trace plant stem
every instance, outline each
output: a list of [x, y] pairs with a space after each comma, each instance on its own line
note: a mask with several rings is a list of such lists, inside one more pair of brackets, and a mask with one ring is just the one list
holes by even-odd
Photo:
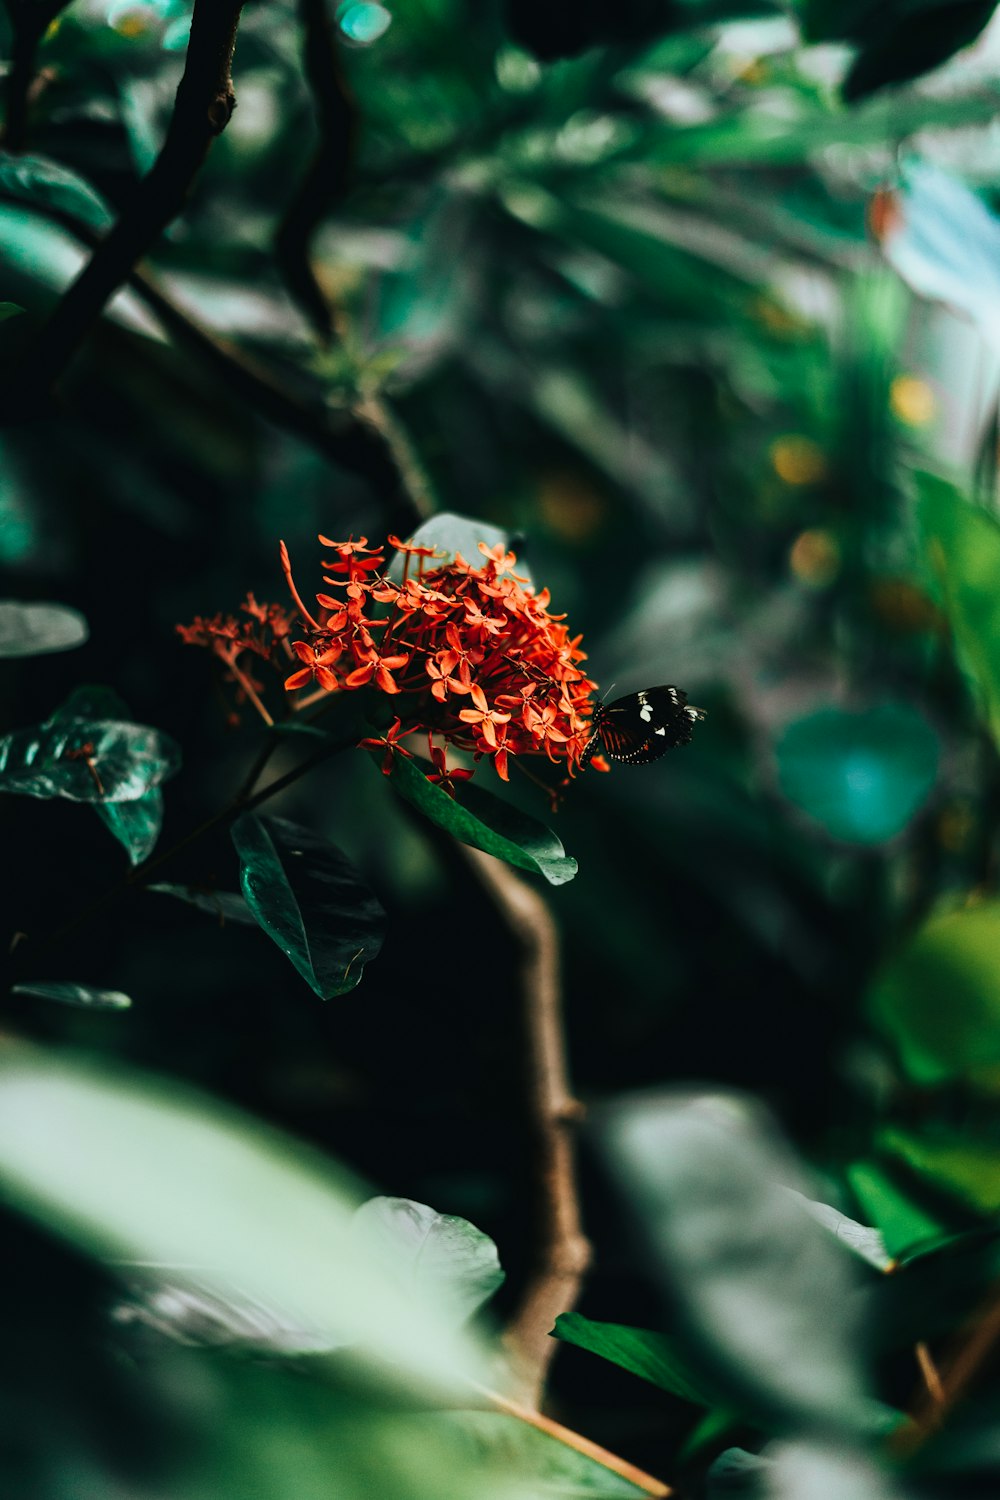
[[139, 183], [130, 202], [56, 306], [14, 374], [5, 394], [20, 415], [30, 415], [42, 405], [100, 316], [108, 300], [129, 277], [135, 265], [182, 209], [192, 182], [215, 137], [226, 127], [235, 106], [231, 67], [239, 18], [245, 0], [195, 0], [186, 62], [164, 143], [149, 173]]
[[288, 290], [311, 324], [322, 347], [328, 347], [333, 340], [334, 326], [330, 305], [311, 265], [310, 250], [313, 238], [331, 202], [341, 196], [345, 189], [354, 145], [355, 129], [354, 109], [340, 68], [335, 36], [326, 0], [299, 0], [304, 35], [303, 64], [314, 102], [319, 132], [319, 144], [301, 182], [290, 203], [275, 240], [276, 253]]
[[414, 510], [421, 519], [427, 519], [438, 509], [432, 485], [409, 433], [383, 397], [369, 393], [354, 406], [354, 414], [380, 435], [393, 458], [399, 477]]
[[558, 1314], [571, 1310], [576, 1301], [590, 1260], [590, 1247], [582, 1231], [574, 1162], [574, 1128], [583, 1111], [569, 1089], [561, 1008], [557, 929], [543, 896], [494, 857], [463, 845], [460, 850], [521, 952], [520, 974], [526, 1058], [526, 1105], [536, 1168], [535, 1183], [537, 1241], [532, 1274], [504, 1335], [519, 1396], [532, 1407], [540, 1407], [549, 1366], [559, 1344], [549, 1335]]
[[658, 1479], [585, 1437], [547, 1417], [477, 1383], [473, 1382], [474, 1387], [487, 1405], [538, 1430], [630, 1482], [648, 1495], [663, 1500], [675, 1494], [671, 1488]]

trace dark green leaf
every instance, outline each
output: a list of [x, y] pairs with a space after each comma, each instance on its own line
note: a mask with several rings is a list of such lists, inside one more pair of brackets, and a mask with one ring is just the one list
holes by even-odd
[[714, 1406], [718, 1399], [718, 1393], [707, 1388], [699, 1372], [691, 1370], [677, 1341], [655, 1332], [618, 1324], [595, 1321], [571, 1311], [557, 1317], [553, 1336], [604, 1358], [683, 1400], [704, 1406]]
[[6, 321], [23, 313], [24, 309], [17, 304], [12, 302], [0, 302], [0, 322]]
[[995, 741], [1000, 745], [1000, 592], [995, 585], [1000, 567], [1000, 524], [992, 514], [965, 501], [953, 485], [931, 474], [918, 474], [918, 519], [931, 578], [940, 592], [940, 599], [952, 629], [958, 662], [971, 680]]
[[852, 1441], [872, 1432], [878, 1421], [862, 1356], [860, 1317], [849, 1260], [785, 1188], [795, 1182], [800, 1170], [761, 1112], [736, 1097], [651, 1095], [606, 1108], [600, 1118], [602, 1140], [617, 1182], [636, 1205], [652, 1261], [675, 1316], [671, 1325], [693, 1370], [722, 1396], [722, 1403], [753, 1417], [765, 1430], [821, 1433]]
[[149, 884], [147, 889], [153, 892], [171, 895], [215, 917], [222, 926], [227, 921], [254, 926], [257, 920], [241, 894], [233, 892], [217, 891], [167, 883]]
[[355, 1232], [377, 1262], [406, 1289], [430, 1288], [439, 1307], [452, 1310], [456, 1327], [477, 1311], [505, 1280], [494, 1241], [463, 1218], [443, 1214], [410, 1199], [378, 1196], [360, 1207], [355, 1218]]
[[45, 798], [58, 797], [89, 803], [134, 801], [175, 773], [180, 764], [180, 750], [170, 738], [158, 730], [137, 724], [86, 718], [56, 716], [43, 725], [13, 732], [0, 739], [0, 792]]
[[486, 1454], [494, 1476], [502, 1472], [507, 1482], [516, 1481], [511, 1491], [511, 1500], [636, 1500], [649, 1492], [608, 1468], [597, 1459], [571, 1448], [548, 1433], [499, 1412], [464, 1412], [448, 1419], [474, 1443], [474, 1451]]
[[926, 800], [936, 780], [940, 751], [937, 735], [917, 711], [903, 703], [881, 703], [861, 713], [826, 708], [788, 726], [775, 750], [782, 793], [837, 839], [864, 844], [878, 844], [899, 835]]
[[49, 158], [38, 156], [17, 156], [0, 152], [0, 193], [42, 208], [64, 213], [94, 229], [106, 229], [115, 217], [99, 193], [75, 172]]
[[842, 92], [846, 101], [858, 100], [885, 86], [913, 79], [940, 66], [959, 50], [973, 42], [987, 24], [996, 7], [996, 0], [939, 0], [935, 3], [888, 5], [861, 35], [862, 47], [844, 82]]
[[1000, 950], [1000, 901], [992, 900], [933, 916], [887, 963], [875, 979], [868, 1000], [870, 1014], [881, 1031], [890, 1039], [908, 1076], [919, 1085], [933, 1085], [961, 1079], [985, 1089], [1000, 1089], [1000, 991], [997, 984], [997, 955]]
[[123, 993], [64, 981], [32, 981], [12, 985], [14, 993], [55, 1000], [69, 1005], [97, 1009], [127, 1009], [132, 1003], [130, 997]]
[[890, 1255], [899, 1256], [919, 1245], [933, 1243], [947, 1233], [947, 1223], [919, 1201], [919, 1196], [905, 1190], [888, 1163], [866, 1159], [847, 1166], [845, 1175], [865, 1217], [880, 1229]]
[[[164, 810], [163, 793], [157, 785], [134, 800], [93, 804], [96, 814], [127, 852], [132, 865], [137, 866], [153, 852], [161, 830]], [[77, 687], [52, 717], [52, 722], [71, 722], [78, 719], [97, 719], [127, 721], [131, 715], [128, 707], [115, 690], [103, 685], [89, 684]]]
[[325, 838], [287, 820], [246, 813], [233, 824], [232, 839], [241, 859], [241, 889], [255, 918], [317, 994], [325, 1000], [348, 992], [359, 983], [365, 964], [377, 956], [383, 941], [386, 913], [346, 856]]
[[410, 758], [396, 756], [390, 781], [394, 789], [434, 823], [461, 841], [528, 872], [541, 875], [553, 885], [560, 885], [573, 878], [578, 868], [575, 860], [566, 855], [558, 838], [544, 825], [479, 788], [464, 784], [456, 800], [428, 780]]
[[972, 1210], [992, 1218], [1000, 1213], [1000, 1155], [994, 1142], [958, 1132], [941, 1129], [937, 1132], [920, 1134], [915, 1131], [893, 1128], [880, 1131], [876, 1138], [876, 1148], [885, 1156], [902, 1160], [919, 1177], [926, 1179], [935, 1189], [951, 1195]]
[[60, 604], [0, 602], [0, 658], [31, 656], [74, 649], [87, 642], [89, 633], [86, 621], [76, 610]]

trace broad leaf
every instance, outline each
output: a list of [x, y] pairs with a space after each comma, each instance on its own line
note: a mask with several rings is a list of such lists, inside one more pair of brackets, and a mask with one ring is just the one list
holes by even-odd
[[993, 1142], [947, 1129], [922, 1134], [896, 1128], [880, 1131], [876, 1139], [877, 1149], [886, 1156], [899, 1158], [919, 1177], [925, 1179], [937, 1191], [951, 1195], [976, 1213], [994, 1218], [1000, 1213], [1000, 1157]]
[[865, 1216], [878, 1226], [890, 1255], [898, 1257], [922, 1245], [929, 1245], [941, 1239], [948, 1231], [947, 1222], [919, 1200], [919, 1195], [907, 1190], [888, 1161], [864, 1160], [849, 1165], [844, 1171], [852, 1192]]
[[880, 1230], [860, 1224], [831, 1206], [805, 1197], [792, 1189], [788, 1189], [814, 1219], [827, 1229], [839, 1242], [865, 1262], [881, 1272], [887, 1270], [892, 1265], [892, 1258], [887, 1250], [884, 1238]]
[[940, 599], [952, 629], [958, 661], [973, 685], [995, 741], [1000, 745], [1000, 591], [995, 584], [1000, 573], [1000, 524], [992, 514], [965, 501], [953, 486], [931, 474], [919, 474], [917, 515], [930, 575], [940, 592]]
[[45, 798], [60, 797], [82, 802], [126, 802], [136, 800], [176, 772], [180, 764], [180, 750], [168, 736], [152, 728], [131, 723], [56, 715], [43, 725], [14, 731], [0, 739], [0, 792]]
[[[433, 548], [441, 555], [424, 561], [425, 570], [451, 563], [459, 552], [472, 566], [481, 566], [485, 560], [479, 550], [479, 544], [484, 543], [491, 548], [501, 544], [504, 548], [510, 546], [508, 533], [495, 525], [449, 512], [441, 512], [420, 525], [408, 540], [416, 545]], [[390, 576], [396, 578], [401, 576], [403, 568], [403, 556], [397, 553], [389, 569]], [[519, 564], [516, 571], [523, 577], [525, 571]], [[415, 573], [416, 563], [411, 560], [410, 571]]]
[[0, 1198], [90, 1254], [115, 1262], [139, 1262], [189, 1270], [200, 1284], [227, 1298], [235, 1290], [252, 1301], [283, 1309], [293, 1326], [350, 1343], [357, 1362], [384, 1365], [384, 1379], [452, 1389], [463, 1374], [479, 1371], [472, 1343], [453, 1332], [437, 1312], [428, 1289], [401, 1291], [359, 1244], [352, 1226], [360, 1195], [355, 1184], [325, 1158], [234, 1109], [157, 1078], [50, 1060], [31, 1050], [8, 1045], [0, 1058]]
[[940, 750], [937, 734], [917, 711], [903, 703], [882, 703], [860, 713], [827, 708], [793, 723], [785, 731], [776, 748], [779, 783], [785, 796], [838, 840], [869, 845], [883, 842], [901, 833], [926, 800], [936, 781]]
[[[163, 794], [159, 786], [154, 786], [134, 800], [93, 804], [96, 814], [127, 852], [132, 865], [137, 866], [153, 852], [161, 830], [164, 810]], [[80, 685], [53, 716], [53, 721], [64, 721], [96, 719], [126, 721], [130, 718], [130, 710], [114, 689], [101, 685]]]
[[409, 1199], [383, 1196], [372, 1199], [357, 1210], [353, 1230], [374, 1261], [405, 1289], [419, 1294], [425, 1286], [431, 1291], [438, 1306], [452, 1311], [456, 1326], [465, 1321], [491, 1297], [505, 1279], [494, 1242], [485, 1234], [463, 1218], [439, 1213], [428, 1206]]
[[559, 839], [544, 825], [479, 788], [463, 784], [455, 800], [426, 777], [410, 758], [396, 756], [390, 781], [395, 790], [435, 824], [462, 842], [488, 853], [517, 868], [542, 876], [553, 885], [561, 885], [574, 877], [578, 867], [575, 860], [567, 856]]
[[31, 981], [12, 985], [13, 993], [55, 1000], [68, 1005], [97, 1009], [127, 1009], [132, 1003], [130, 997], [124, 993], [65, 981]]
[[703, 1377], [691, 1369], [676, 1341], [656, 1332], [628, 1326], [592, 1320], [574, 1312], [558, 1315], [553, 1333], [560, 1339], [597, 1355], [686, 1401], [703, 1406], [715, 1406], [719, 1393], [706, 1387]]
[[325, 838], [286, 819], [246, 813], [233, 824], [232, 839], [241, 859], [241, 888], [254, 917], [320, 998], [328, 999], [351, 991], [360, 981], [365, 964], [377, 956], [383, 942], [385, 911], [346, 856]]
[[253, 926], [257, 920], [243, 896], [235, 892], [217, 891], [167, 883], [155, 883], [145, 887], [150, 891], [175, 897], [215, 917], [221, 926], [228, 921]]
[[61, 604], [6, 602], [0, 602], [0, 658], [23, 657], [65, 651], [79, 647], [87, 641], [89, 632], [86, 620], [75, 610]]
[[113, 213], [98, 192], [78, 174], [52, 159], [40, 156], [21, 156], [0, 152], [0, 194], [49, 210], [64, 213], [96, 229], [106, 229], [113, 220]]
[[23, 313], [24, 309], [16, 303], [10, 302], [0, 302], [0, 322], [4, 322]]
[[[514, 1479], [520, 1482], [511, 1500], [637, 1500], [651, 1492], [609, 1468], [598, 1459], [568, 1446], [549, 1433], [500, 1413], [486, 1412], [464, 1412], [445, 1419], [475, 1443], [475, 1450], [491, 1461], [495, 1484], [497, 1471], [503, 1472], [508, 1484]], [[469, 1500], [477, 1500], [478, 1492], [470, 1492]], [[492, 1497], [494, 1490], [487, 1489], [486, 1495]], [[507, 1494], [506, 1487], [497, 1498]]]
[[993, 900], [933, 916], [886, 964], [874, 980], [868, 999], [869, 1012], [882, 1033], [890, 1040], [908, 1077], [919, 1085], [936, 1085], [962, 1080], [993, 1091], [1000, 1089], [1000, 987], [997, 982], [997, 956], [1000, 951], [1000, 901]]
[[795, 1183], [800, 1170], [763, 1115], [736, 1097], [642, 1095], [604, 1110], [599, 1118], [602, 1142], [616, 1180], [636, 1205], [652, 1263], [674, 1315], [671, 1325], [692, 1368], [723, 1397], [724, 1404], [752, 1416], [765, 1430], [822, 1433], [850, 1442], [872, 1431], [877, 1419], [861, 1354], [863, 1344], [850, 1262], [785, 1187]]

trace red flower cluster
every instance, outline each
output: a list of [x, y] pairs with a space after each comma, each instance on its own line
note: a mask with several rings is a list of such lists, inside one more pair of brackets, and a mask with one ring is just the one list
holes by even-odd
[[274, 722], [259, 697], [265, 686], [241, 662], [248, 655], [272, 663], [282, 652], [287, 660], [290, 655], [289, 639], [293, 628], [293, 615], [279, 605], [259, 604], [251, 593], [239, 608], [250, 618], [244, 619], [219, 614], [207, 619], [198, 615], [190, 626], [179, 625], [175, 628], [185, 643], [209, 648], [226, 665], [226, 679], [238, 685], [238, 701], [249, 699], [268, 724]]
[[[590, 698], [595, 686], [578, 665], [586, 658], [560, 617], [549, 613], [549, 591], [535, 592], [513, 572], [515, 554], [479, 543], [484, 560], [478, 567], [459, 555], [444, 563], [432, 548], [387, 538], [403, 561], [399, 577], [390, 577], [384, 548], [368, 548], [367, 538], [338, 543], [321, 536], [320, 543], [334, 555], [324, 561], [324, 580], [332, 592], [317, 592], [315, 613], [306, 608], [293, 579], [287, 549], [281, 544], [282, 567], [304, 628], [303, 638], [289, 642], [286, 615], [275, 607], [243, 606], [271, 635], [270, 658], [276, 648], [301, 663], [283, 684], [293, 694], [313, 685], [317, 691], [297, 700], [297, 707], [324, 695], [371, 685], [398, 702], [397, 718], [384, 736], [361, 744], [384, 749], [383, 770], [390, 772], [395, 754], [410, 754], [399, 740], [424, 729], [434, 770], [428, 777], [450, 791], [472, 772], [447, 767], [446, 744], [492, 760], [498, 775], [507, 780], [509, 756], [544, 755], [573, 773], [591, 737]], [[216, 619], [178, 628], [187, 642], [212, 646], [245, 688], [234, 657], [264, 640], [244, 624]]]

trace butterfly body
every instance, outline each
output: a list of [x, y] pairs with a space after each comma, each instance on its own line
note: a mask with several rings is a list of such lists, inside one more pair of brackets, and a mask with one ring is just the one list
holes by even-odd
[[687, 744], [692, 737], [694, 723], [706, 716], [704, 710], [688, 706], [686, 692], [673, 686], [665, 685], [642, 690], [619, 699], [607, 705], [597, 704], [592, 721], [592, 736], [581, 758], [581, 768], [586, 767], [596, 753], [602, 752], [613, 760], [634, 765], [647, 764], [659, 758], [669, 750]]

